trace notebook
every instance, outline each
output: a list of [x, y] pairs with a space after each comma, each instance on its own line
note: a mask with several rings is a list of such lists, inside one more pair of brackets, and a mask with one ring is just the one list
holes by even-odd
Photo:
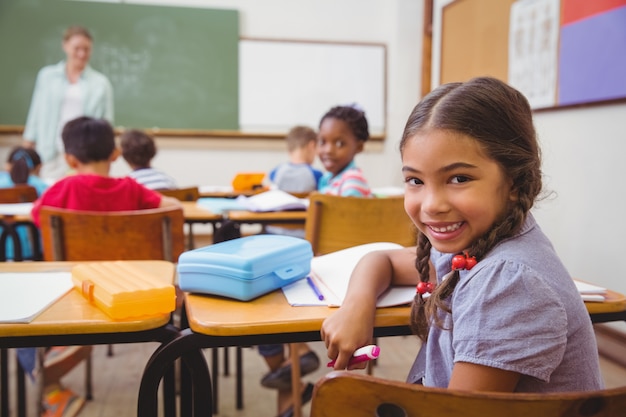
[[73, 288], [71, 272], [14, 273], [0, 273], [0, 323], [29, 323], [65, 294]]
[[606, 288], [587, 283], [574, 279], [574, 281], [579, 293], [584, 301], [591, 301], [600, 302], [605, 301], [606, 297], [605, 297], [607, 290]]
[[[403, 248], [402, 246], [394, 243], [386, 242], [377, 242], [368, 244], [360, 245], [312, 258], [310, 276], [320, 292], [324, 295], [324, 300], [320, 300], [305, 278], [282, 288], [288, 302], [294, 306], [325, 306], [337, 307], [341, 305], [346, 294], [351, 273], [358, 262], [364, 255], [372, 251]], [[380, 296], [377, 302], [377, 307], [388, 307], [411, 303], [415, 295], [415, 286], [393, 286]]]
[[249, 211], [260, 212], [296, 210], [306, 210], [308, 207], [308, 199], [304, 198], [299, 198], [280, 190], [276, 189], [257, 194], [249, 197], [244, 196], [240, 196], [235, 200]]

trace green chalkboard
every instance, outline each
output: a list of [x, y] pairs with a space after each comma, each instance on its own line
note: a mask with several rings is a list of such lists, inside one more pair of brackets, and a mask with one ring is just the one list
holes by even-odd
[[59, 63], [63, 58], [62, 35], [67, 26], [77, 24], [88, 28], [95, 40], [90, 65], [107, 76], [113, 85], [115, 102], [115, 126], [146, 128], [212, 130], [238, 130], [238, 14], [237, 10], [157, 6], [117, 3], [82, 2], [62, 0], [0, 0], [0, 125], [24, 125], [37, 73], [42, 66]]

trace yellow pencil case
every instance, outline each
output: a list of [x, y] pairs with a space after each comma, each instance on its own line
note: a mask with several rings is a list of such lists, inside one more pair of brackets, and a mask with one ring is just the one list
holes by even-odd
[[92, 303], [102, 310], [113, 319], [123, 319], [166, 314], [171, 313], [175, 308], [176, 295], [174, 286], [163, 281], [161, 277], [150, 274], [124, 261], [113, 261], [111, 262], [98, 262], [78, 265], [72, 268], [72, 278], [75, 288]]

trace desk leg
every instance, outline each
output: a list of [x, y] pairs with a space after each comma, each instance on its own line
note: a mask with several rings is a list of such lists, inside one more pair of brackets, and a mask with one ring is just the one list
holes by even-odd
[[1, 372], [0, 381], [0, 400], [1, 404], [0, 409], [0, 415], [4, 416], [8, 416], [9, 412], [9, 402], [8, 375], [8, 349], [0, 349], [0, 374]]
[[187, 328], [176, 338], [158, 348], [150, 358], [143, 373], [139, 390], [137, 414], [138, 417], [156, 417], [158, 413], [158, 397], [157, 393], [159, 384], [165, 372], [178, 358], [182, 358], [182, 365], [189, 371], [192, 387], [193, 417], [210, 416], [212, 411], [211, 379], [207, 363], [201, 349], [197, 348], [196, 336]]
[[302, 417], [301, 383], [300, 385], [301, 376], [300, 363], [299, 352], [295, 345], [296, 344], [290, 344], [290, 352], [292, 371], [291, 375], [292, 381], [292, 396], [294, 411], [294, 417]]
[[15, 367], [17, 375], [16, 379], [17, 379], [16, 397], [17, 405], [17, 413], [18, 417], [26, 417], [26, 389], [25, 372], [22, 367], [16, 353], [15, 358]]
[[193, 231], [192, 226], [193, 228], [193, 223], [187, 223], [188, 225], [188, 250], [191, 250], [195, 248], [195, 245]]

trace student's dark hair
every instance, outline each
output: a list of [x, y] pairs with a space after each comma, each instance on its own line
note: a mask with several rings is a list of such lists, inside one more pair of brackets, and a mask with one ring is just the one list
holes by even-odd
[[[502, 81], [488, 77], [478, 77], [463, 83], [451, 83], [440, 86], [427, 95], [414, 109], [408, 119], [400, 144], [400, 153], [404, 151], [407, 142], [417, 134], [427, 134], [433, 130], [446, 130], [459, 133], [476, 140], [487, 156], [495, 161], [512, 183], [512, 189], [516, 194], [516, 199], [510, 203], [507, 211], [488, 232], [472, 243], [467, 252], [480, 262], [492, 248], [504, 239], [512, 236], [520, 229], [542, 188], [541, 157], [532, 118], [532, 111], [526, 98], [519, 92]], [[413, 330], [424, 342], [427, 338], [429, 325], [433, 324], [442, 327], [443, 312], [451, 313], [448, 299], [459, 280], [459, 271], [454, 271], [450, 277], [437, 286], [429, 298], [425, 300], [417, 293], [412, 307], [411, 324]], [[429, 278], [429, 264], [431, 244], [421, 232], [418, 239], [416, 266], [421, 281], [427, 282]]]
[[62, 132], [62, 138], [66, 154], [72, 155], [82, 163], [88, 163], [108, 160], [115, 149], [115, 139], [113, 127], [107, 120], [81, 116], [66, 123]]
[[18, 146], [18, 147], [13, 148], [8, 157], [7, 161], [10, 166], [10, 177], [14, 184], [18, 185], [23, 184], [27, 184], [30, 173], [38, 166], [41, 165], [41, 158], [35, 149]]
[[130, 164], [138, 168], [148, 168], [152, 159], [153, 159], [157, 152], [156, 146], [153, 138], [143, 131], [135, 129], [127, 130], [120, 136], [120, 144], [123, 158]]
[[319, 126], [321, 126], [324, 120], [328, 118], [333, 118], [346, 122], [358, 140], [364, 142], [369, 139], [369, 129], [367, 120], [364, 112], [363, 111], [351, 106], [335, 106], [326, 113], [323, 116], [320, 121]]

